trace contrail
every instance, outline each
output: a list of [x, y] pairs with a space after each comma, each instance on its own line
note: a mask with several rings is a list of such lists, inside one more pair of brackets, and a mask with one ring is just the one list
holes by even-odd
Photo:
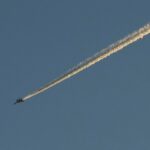
[[126, 47], [131, 44], [142, 38], [147, 35], [150, 34], [150, 23], [148, 23], [148, 24], [124, 38], [111, 45], [106, 48], [102, 49], [101, 51], [97, 53], [93, 56], [87, 59], [76, 66], [64, 74], [57, 78], [52, 81], [44, 86], [23, 97], [19, 99], [17, 99], [16, 103], [23, 102], [31, 98], [32, 97], [37, 95], [49, 89], [69, 78], [73, 76], [86, 69], [107, 57], [121, 50], [125, 47]]

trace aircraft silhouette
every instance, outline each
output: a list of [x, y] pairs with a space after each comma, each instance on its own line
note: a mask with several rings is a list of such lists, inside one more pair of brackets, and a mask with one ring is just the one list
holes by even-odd
[[25, 102], [21, 99], [23, 98], [18, 98], [14, 104]]

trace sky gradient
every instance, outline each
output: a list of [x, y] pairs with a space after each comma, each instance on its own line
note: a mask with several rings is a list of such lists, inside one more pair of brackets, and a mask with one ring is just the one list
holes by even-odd
[[150, 84], [149, 80], [150, 72], [149, 66], [150, 62], [150, 35], [126, 48], [121, 52], [115, 54], [85, 71], [55, 87], [25, 103], [18, 105], [13, 105], [16, 99], [38, 88], [44, 84], [52, 80], [83, 60], [132, 32], [150, 21], [149, 11], [150, 1], [146, 0], [141, 1], [131, 0], [122, 1], [118, 0], [111, 1], [105, 0], [84, 0], [68, 1], [28, 0], [24, 1], [14, 0], [2, 0], [0, 3], [0, 67], [1, 84], [0, 85], [1, 92], [0, 97], [1, 101], [0, 110], [0, 149], [5, 150], [39, 150], [43, 149], [64, 150], [97, 150], [101, 149], [106, 150], [145, 150], [150, 149], [150, 121], [149, 117], [150, 111], [150, 96], [149, 94]]

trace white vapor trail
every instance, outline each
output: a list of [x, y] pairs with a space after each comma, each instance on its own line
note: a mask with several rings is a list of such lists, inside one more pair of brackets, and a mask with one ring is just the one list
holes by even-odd
[[37, 95], [49, 89], [69, 78], [75, 75], [91, 66], [109, 56], [112, 54], [117, 52], [121, 50], [125, 47], [133, 43], [147, 35], [150, 34], [150, 23], [148, 23], [148, 24], [144, 26], [138, 30], [129, 35], [121, 40], [111, 45], [97, 53], [93, 56], [87, 59], [76, 66], [70, 70], [66, 73], [57, 78], [44, 86], [29, 94], [22, 98], [20, 99], [23, 101], [25, 101], [36, 95]]

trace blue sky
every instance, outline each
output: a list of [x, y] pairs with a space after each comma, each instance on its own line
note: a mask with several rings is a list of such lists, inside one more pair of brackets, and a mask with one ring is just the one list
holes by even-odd
[[150, 96], [149, 94], [150, 84], [149, 80], [150, 72], [149, 66], [150, 62], [149, 55], [150, 57], [150, 36], [149, 36], [126, 48], [122, 51], [108, 58], [85, 71], [53, 88], [44, 93], [33, 98], [29, 101], [20, 105], [12, 105], [18, 97], [23, 96], [52, 80], [83, 60], [99, 51], [101, 49], [129, 34], [150, 21], [149, 11], [150, 1], [146, 0], [128, 0], [124, 1], [116, 0], [112, 1], [104, 0], [78, 0], [74, 1], [32, 0], [21, 1], [17, 0], [0, 0], [0, 72], [1, 82], [0, 87], [1, 91], [0, 98], [1, 102], [0, 107], [0, 149], [5, 150], [39, 150], [43, 149], [64, 150], [97, 150], [101, 149], [106, 150], [133, 150], [150, 149], [150, 122], [149, 118], [150, 110]]

